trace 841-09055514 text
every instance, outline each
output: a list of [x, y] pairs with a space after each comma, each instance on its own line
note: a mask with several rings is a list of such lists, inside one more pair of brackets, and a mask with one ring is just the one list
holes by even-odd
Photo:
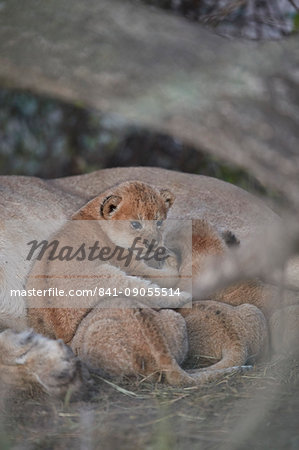
[[144, 288], [123, 288], [125, 289], [109, 288], [105, 289], [100, 287], [96, 287], [93, 289], [75, 289], [65, 290], [54, 287], [51, 287], [47, 289], [38, 289], [34, 288], [26, 290], [27, 289], [11, 289], [10, 292], [11, 297], [41, 297], [45, 296], [50, 297], [93, 297], [97, 296], [102, 297], [143, 297], [147, 296], [149, 297], [162, 296], [169, 297], [180, 296], [181, 292], [179, 288], [165, 288], [161, 287], [150, 288], [152, 287]]

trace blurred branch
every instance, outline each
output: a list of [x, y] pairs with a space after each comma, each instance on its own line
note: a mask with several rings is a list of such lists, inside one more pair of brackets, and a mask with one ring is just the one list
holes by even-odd
[[277, 42], [254, 43], [240, 40], [234, 41], [223, 39], [196, 25], [158, 10], [153, 10], [135, 1], [105, 0], [89, 0], [83, 3], [78, 0], [67, 0], [62, 3], [56, 0], [46, 3], [35, 0], [28, 0], [25, 8], [21, 8], [17, 0], [5, 2], [0, 14], [0, 81], [7, 85], [26, 88], [99, 108], [103, 112], [116, 114], [127, 122], [149, 126], [179, 137], [189, 143], [250, 171], [265, 185], [283, 193], [294, 209], [299, 210], [299, 167], [298, 144], [299, 135], [298, 84], [299, 45], [296, 36]]

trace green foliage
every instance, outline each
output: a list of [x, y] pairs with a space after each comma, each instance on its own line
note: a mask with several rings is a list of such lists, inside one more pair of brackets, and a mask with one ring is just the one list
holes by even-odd
[[299, 30], [299, 13], [296, 13], [294, 16], [294, 32], [298, 32]]

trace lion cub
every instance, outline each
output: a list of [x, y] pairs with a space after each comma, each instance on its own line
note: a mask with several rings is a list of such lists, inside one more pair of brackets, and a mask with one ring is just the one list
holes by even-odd
[[[134, 251], [129, 252], [133, 242], [138, 238], [138, 248], [148, 252], [152, 241], [156, 247], [151, 250], [152, 254], [157, 247], [163, 250], [164, 232], [164, 222], [174, 201], [174, 195], [166, 189], [160, 190], [139, 181], [132, 181], [122, 183], [95, 198], [80, 209], [64, 227], [53, 237], [50, 244], [42, 250], [42, 257], [38, 256], [27, 282], [27, 290], [34, 288], [45, 291], [55, 286], [56, 290], [70, 292], [71, 297], [48, 296], [36, 298], [30, 302], [28, 297], [28, 316], [30, 325], [36, 330], [52, 338], [61, 338], [67, 343], [71, 341], [81, 320], [93, 308], [102, 306], [105, 299], [121, 298], [125, 307], [134, 307], [133, 299], [145, 306], [158, 307], [177, 307], [185, 305], [190, 299], [190, 294], [180, 291], [175, 295], [167, 289], [178, 275], [178, 264], [175, 257], [167, 252], [162, 267], [149, 266], [143, 259], [135, 258]], [[95, 294], [88, 297], [71, 295], [85, 289]], [[58, 242], [62, 249], [58, 255], [53, 254], [54, 244], [57, 251]], [[106, 261], [105, 256], [110, 248], [112, 256]], [[91, 250], [88, 259], [84, 258], [87, 248]], [[102, 258], [95, 257], [96, 252], [102, 252]], [[72, 249], [76, 249], [76, 257], [71, 256]], [[112, 295], [125, 292], [133, 295]], [[129, 256], [131, 264], [126, 264]], [[138, 295], [142, 291], [142, 297]]]

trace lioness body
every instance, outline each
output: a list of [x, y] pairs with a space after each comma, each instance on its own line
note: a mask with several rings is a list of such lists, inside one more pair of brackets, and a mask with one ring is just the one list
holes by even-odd
[[0, 239], [0, 277], [1, 281], [0, 308], [0, 324], [23, 328], [26, 309], [24, 298], [10, 299], [10, 289], [21, 289], [31, 266], [25, 261], [27, 255], [20, 255], [20, 249], [26, 249], [26, 244], [33, 238], [39, 240], [56, 233], [69, 218], [93, 197], [119, 183], [129, 180], [139, 180], [153, 185], [160, 189], [167, 188], [176, 195], [176, 201], [169, 213], [169, 218], [206, 219], [210, 224], [230, 230], [237, 235], [243, 245], [253, 242], [260, 233], [275, 224], [280, 223], [280, 218], [274, 212], [258, 199], [240, 188], [213, 178], [174, 172], [156, 168], [121, 168], [119, 169], [105, 169], [91, 174], [54, 180], [42, 180], [31, 177], [0, 176], [1, 193], [0, 202], [1, 216]]
[[[281, 222], [279, 217], [261, 202], [241, 189], [215, 179], [166, 171], [161, 169], [145, 168], [127, 168], [123, 169], [108, 169], [88, 175], [57, 180], [43, 181], [34, 178], [14, 177], [2, 177], [3, 189], [1, 217], [2, 221], [0, 243], [2, 252], [0, 264], [1, 278], [1, 295], [0, 320], [3, 327], [13, 326], [22, 328], [26, 326], [26, 304], [23, 298], [17, 298], [11, 301], [10, 289], [22, 288], [30, 268], [28, 264], [24, 264], [24, 257], [19, 255], [18, 249], [29, 241], [33, 234], [37, 240], [45, 237], [45, 231], [49, 236], [56, 233], [70, 217], [94, 196], [109, 189], [116, 181], [139, 180], [149, 183], [160, 189], [169, 189], [175, 193], [176, 201], [169, 213], [169, 217], [200, 219], [204, 219], [219, 231], [228, 229], [237, 235], [243, 245], [252, 243], [261, 231]], [[197, 377], [181, 370], [180, 365], [182, 354], [179, 358], [171, 350], [164, 331], [161, 338], [161, 321], [158, 317], [160, 313], [153, 312], [153, 316], [145, 321], [151, 324], [160, 337], [156, 342], [162, 345], [155, 348], [155, 362], [151, 367], [151, 371], [155, 366], [158, 372], [169, 374], [168, 381], [174, 384], [188, 382]], [[246, 342], [242, 341], [240, 336], [236, 339], [243, 347], [234, 360], [240, 365], [257, 346], [261, 349], [265, 339], [264, 319], [253, 305], [249, 311], [256, 322], [258, 333], [254, 335], [244, 333]], [[84, 337], [87, 329], [88, 316], [85, 316], [78, 328], [78, 334], [73, 341], [73, 348], [79, 354], [87, 355], [96, 347], [96, 343], [92, 341], [85, 342]], [[219, 303], [220, 310], [227, 308], [225, 314], [230, 315], [229, 308], [236, 312], [235, 317], [244, 313], [242, 306], [237, 308]], [[206, 324], [211, 319], [215, 326], [216, 314], [206, 313]], [[246, 328], [246, 322], [239, 317], [240, 326], [239, 331]], [[174, 320], [181, 322], [182, 315], [172, 312]], [[222, 338], [221, 343], [229, 342], [231, 336], [225, 330], [229, 340]], [[211, 379], [209, 372], [205, 378], [201, 375], [200, 380]], [[183, 325], [181, 338], [183, 343], [185, 330]], [[244, 346], [250, 349], [245, 356]], [[198, 308], [201, 312], [197, 317], [202, 319], [202, 309]], [[144, 339], [148, 342], [148, 335], [146, 331]], [[241, 303], [251, 300], [243, 298]], [[209, 302], [205, 302], [204, 308], [208, 307]], [[233, 293], [231, 299], [237, 298]], [[165, 351], [168, 356], [164, 360]], [[144, 375], [149, 373], [140, 371]]]

